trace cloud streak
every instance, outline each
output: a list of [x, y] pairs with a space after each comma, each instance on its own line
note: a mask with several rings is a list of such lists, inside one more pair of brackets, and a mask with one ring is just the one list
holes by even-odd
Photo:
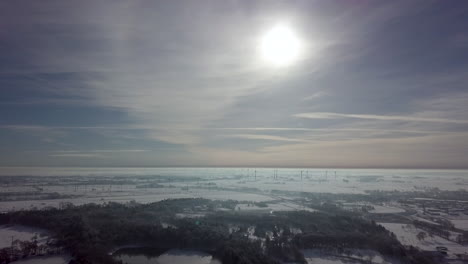
[[293, 138], [277, 136], [272, 135], [256, 134], [229, 134], [231, 135], [226, 135], [223, 137], [237, 138], [255, 140], [265, 140], [274, 141], [293, 142], [307, 142], [307, 140]]
[[395, 121], [418, 122], [428, 122], [443, 123], [464, 124], [468, 124], [468, 120], [461, 120], [438, 118], [423, 117], [413, 116], [408, 116], [386, 115], [356, 114], [332, 113], [330, 112], [312, 112], [308, 113], [301, 113], [293, 115], [298, 118], [317, 119], [331, 119], [346, 118], [363, 119], [385, 121]]
[[47, 156], [52, 157], [56, 157], [73, 158], [103, 158], [103, 156], [98, 154], [82, 153], [65, 153], [61, 154], [51, 154]]

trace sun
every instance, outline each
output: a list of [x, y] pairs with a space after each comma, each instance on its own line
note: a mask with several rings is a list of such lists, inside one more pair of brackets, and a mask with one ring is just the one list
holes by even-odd
[[291, 28], [286, 25], [280, 24], [274, 27], [264, 34], [261, 40], [260, 49], [262, 55], [265, 60], [271, 64], [275, 66], [286, 66], [291, 64], [297, 60], [300, 52], [300, 42], [295, 33]]

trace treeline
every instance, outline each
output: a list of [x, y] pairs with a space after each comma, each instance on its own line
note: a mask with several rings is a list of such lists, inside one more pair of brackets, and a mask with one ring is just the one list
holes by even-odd
[[458, 243], [463, 244], [468, 244], [468, 231], [464, 231], [464, 232], [458, 235], [456, 239]]
[[[178, 219], [175, 214], [183, 212], [188, 208], [233, 207], [234, 201], [221, 201], [217, 202], [201, 199], [182, 199], [172, 201], [168, 200], [146, 205], [131, 203], [125, 205], [114, 203], [103, 205], [90, 204], [76, 207], [70, 206], [62, 210], [54, 209], [14, 212], [0, 215], [0, 224], [20, 224], [47, 229], [53, 234], [59, 246], [71, 253], [75, 263], [117, 263], [108, 253], [115, 247], [126, 244], [142, 244], [154, 247], [199, 249], [205, 251], [215, 252], [223, 261], [234, 254], [240, 254], [234, 258], [240, 261], [234, 263], [277, 263], [259, 251], [244, 250], [248, 248], [256, 248], [247, 238], [233, 244], [229, 240], [228, 226], [222, 223], [217, 224], [186, 218]], [[161, 223], [168, 223], [175, 227], [164, 228]], [[261, 258], [264, 262], [250, 262]]]
[[413, 221], [414, 226], [421, 229], [426, 231], [430, 234], [435, 235], [437, 235], [444, 238], [448, 240], [450, 239], [450, 232], [443, 227], [445, 226], [433, 224], [427, 222], [416, 220]]

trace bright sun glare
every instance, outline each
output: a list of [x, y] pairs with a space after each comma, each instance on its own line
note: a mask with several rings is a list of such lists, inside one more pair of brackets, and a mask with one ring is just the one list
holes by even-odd
[[277, 25], [271, 29], [262, 37], [260, 49], [264, 59], [270, 63], [276, 66], [285, 66], [289, 65], [295, 61], [298, 57], [300, 50], [300, 44], [299, 40], [296, 36], [292, 29], [287, 26], [283, 25]]

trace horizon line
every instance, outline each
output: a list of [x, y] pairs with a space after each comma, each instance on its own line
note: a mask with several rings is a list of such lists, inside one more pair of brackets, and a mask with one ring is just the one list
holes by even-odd
[[330, 170], [337, 169], [341, 170], [346, 169], [370, 169], [393, 170], [468, 170], [468, 167], [377, 167], [361, 167], [357, 166], [353, 167], [325, 167], [315, 166], [311, 167], [299, 166], [250, 166], [252, 165], [245, 166], [225, 165], [227, 166], [219, 165], [163, 165], [159, 166], [0, 166], [0, 170], [2, 168], [86, 168], [90, 169], [115, 168], [125, 169], [136, 168], [148, 169], [155, 168], [248, 168], [269, 169], [267, 168], [284, 169], [317, 169]]

